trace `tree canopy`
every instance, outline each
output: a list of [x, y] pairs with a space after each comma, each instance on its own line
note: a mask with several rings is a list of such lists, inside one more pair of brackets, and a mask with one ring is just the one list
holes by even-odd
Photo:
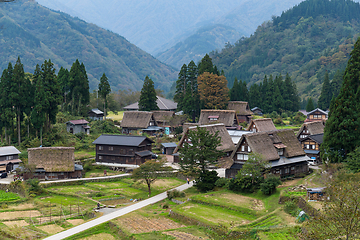
[[147, 111], [158, 110], [159, 108], [157, 105], [156, 101], [157, 99], [156, 92], [154, 86], [154, 82], [147, 76], [146, 75], [143, 86], [141, 90], [140, 98], [139, 103], [139, 110], [142, 111]]

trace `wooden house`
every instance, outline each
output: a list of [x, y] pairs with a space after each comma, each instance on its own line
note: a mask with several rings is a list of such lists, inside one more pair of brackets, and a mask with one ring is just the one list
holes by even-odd
[[19, 163], [23, 162], [19, 159], [19, 154], [21, 153], [18, 149], [13, 146], [6, 146], [4, 147], [0, 147], [0, 172], [9, 172], [19, 167]]
[[239, 126], [239, 122], [235, 111], [233, 110], [201, 110], [200, 116], [199, 119], [199, 125], [213, 124], [218, 123], [223, 123], [227, 129], [237, 129], [241, 126]]
[[[157, 100], [156, 101], [157, 105], [161, 111], [176, 111], [177, 107], [177, 103], [174, 102], [168, 99], [163, 98], [159, 96], [157, 96]], [[131, 104], [125, 107], [124, 106], [124, 110], [129, 111], [137, 111], [139, 110], [139, 106], [138, 102]]]
[[309, 135], [305, 138], [303, 138], [300, 140], [302, 148], [303, 148], [307, 156], [312, 160], [308, 161], [311, 162], [313, 164], [317, 164], [321, 163], [320, 152], [320, 147], [323, 141], [323, 133], [319, 133], [321, 134]]
[[90, 134], [90, 126], [88, 126], [88, 124], [89, 122], [83, 119], [79, 120], [73, 120], [66, 122], [67, 131], [73, 134], [81, 133]]
[[258, 107], [254, 107], [256, 108], [252, 108], [251, 110], [255, 115], [262, 116], [263, 114], [263, 110]]
[[166, 135], [169, 135], [172, 131], [173, 130], [170, 125], [170, 121], [173, 117], [175, 114], [175, 112], [173, 111], [152, 111], [153, 113], [153, 117], [157, 124], [157, 126], [165, 128], [164, 129], [164, 131]]
[[249, 131], [254, 132], [258, 132], [275, 131], [276, 129], [276, 128], [271, 118], [263, 118], [261, 119], [252, 119], [249, 125], [246, 130]]
[[180, 152], [183, 144], [185, 142], [189, 142], [188, 135], [189, 131], [196, 131], [198, 127], [200, 128], [204, 128], [212, 134], [214, 135], [217, 131], [218, 132], [218, 136], [221, 138], [221, 142], [217, 149], [224, 152], [224, 156], [230, 156], [230, 155], [234, 149], [234, 144], [228, 132], [223, 123], [216, 123], [218, 124], [213, 124], [197, 126], [189, 127], [183, 135], [180, 141], [174, 151], [174, 162], [178, 162], [180, 161], [178, 152]]
[[236, 113], [238, 120], [240, 123], [244, 122], [249, 123], [252, 117], [253, 113], [250, 109], [248, 102], [240, 101], [229, 101], [228, 106], [228, 110], [234, 110]]
[[103, 120], [104, 116], [104, 112], [103, 112], [97, 108], [93, 109], [88, 112], [88, 117], [93, 120]]
[[152, 112], [142, 111], [125, 111], [123, 115], [123, 118], [120, 125], [124, 134], [128, 134], [132, 132], [132, 131], [136, 131], [141, 129], [145, 129], [151, 126], [157, 126], [155, 119], [153, 118], [153, 114]]
[[172, 155], [177, 146], [178, 145], [174, 142], [169, 142], [171, 143], [161, 143], [161, 149], [162, 153], [168, 155]]
[[112, 166], [117, 167], [136, 167], [144, 163], [146, 159], [151, 159], [152, 155], [152, 145], [153, 141], [148, 138], [144, 136], [113, 135], [103, 134], [92, 143], [96, 145], [96, 163], [102, 165]]
[[243, 165], [249, 158], [249, 154], [254, 152], [260, 154], [262, 156], [262, 160], [269, 163], [270, 171], [272, 173], [284, 177], [302, 174], [308, 172], [308, 163], [309, 157], [307, 157], [299, 142], [296, 138], [292, 130], [288, 129], [280, 130], [263, 132], [259, 132], [243, 135], [230, 157], [233, 163], [230, 167], [226, 169], [225, 174], [227, 178], [234, 178]]
[[327, 112], [322, 110], [318, 108], [315, 109], [307, 113], [307, 119], [306, 117], [305, 122], [322, 121], [326, 121], [328, 117], [328, 113]]
[[36, 178], [45, 180], [58, 179], [78, 178], [82, 177], [82, 166], [75, 164], [74, 149], [73, 147], [41, 147], [37, 148], [28, 148], [28, 164], [34, 164], [36, 167], [35, 173], [29, 174], [24, 174], [24, 179], [32, 178]]
[[306, 138], [311, 135], [315, 135], [324, 133], [324, 122], [322, 121], [315, 121], [313, 122], [307, 122], [303, 124], [296, 135], [299, 141]]

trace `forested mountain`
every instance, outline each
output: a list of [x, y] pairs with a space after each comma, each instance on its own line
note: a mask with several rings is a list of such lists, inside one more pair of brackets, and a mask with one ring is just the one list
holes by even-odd
[[18, 1], [0, 4], [0, 67], [1, 71], [6, 68], [9, 62], [15, 62], [20, 55], [25, 71], [33, 73], [36, 64], [41, 64], [46, 59], [51, 59], [57, 71], [62, 67], [70, 69], [72, 63], [77, 59], [85, 65], [90, 84], [90, 90], [97, 88], [101, 76], [105, 72], [113, 90], [125, 89], [140, 90], [147, 74], [155, 83], [155, 87], [167, 91], [177, 76], [177, 72], [171, 67], [167, 66], [129, 42], [124, 38], [116, 34], [63, 13], [55, 12], [48, 9], [31, 0], [16, 0]]
[[233, 43], [242, 36], [233, 28], [223, 25], [212, 25], [210, 26], [201, 28], [193, 35], [182, 41], [178, 43], [174, 46], [162, 53], [156, 56], [157, 59], [177, 68], [180, 69], [183, 64], [191, 61], [192, 60], [197, 63], [207, 53], [215, 49], [222, 49], [225, 45], [225, 43]]
[[[195, 1], [190, 0], [174, 1], [162, 0], [152, 1], [142, 0], [126, 1], [108, 0], [104, 1], [98, 0], [36, 0], [41, 4], [53, 9], [62, 11], [117, 33], [124, 37], [142, 49], [154, 55], [163, 52], [196, 33], [201, 28], [209, 25], [220, 24], [233, 28], [241, 35], [248, 36], [253, 33], [258, 25], [271, 18], [272, 15], [279, 15], [284, 11], [301, 2], [301, 0], [284, 0], [280, 1], [272, 0], [229, 0], [225, 2], [221, 0]], [[222, 47], [230, 40], [222, 42]], [[180, 65], [188, 62], [188, 61], [180, 63]], [[172, 56], [169, 61], [173, 60]]]
[[327, 70], [331, 80], [338, 69], [344, 69], [354, 44], [360, 32], [360, 4], [352, 1], [344, 0], [308, 0], [303, 2], [270, 21], [259, 26], [254, 34], [247, 38], [242, 38], [233, 45], [229, 45], [220, 52], [212, 52], [211, 56], [215, 65], [220, 69], [224, 70], [230, 86], [233, 84], [235, 77], [251, 84], [261, 82], [265, 75], [281, 75], [285, 76], [287, 72], [298, 86], [298, 90], [301, 96], [311, 96], [317, 99], [320, 95], [321, 85]]

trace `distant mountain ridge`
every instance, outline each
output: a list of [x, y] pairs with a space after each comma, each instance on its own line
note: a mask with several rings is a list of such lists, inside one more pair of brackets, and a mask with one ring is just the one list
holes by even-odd
[[155, 83], [155, 87], [167, 91], [177, 76], [177, 71], [173, 68], [162, 63], [150, 55], [129, 42], [124, 38], [116, 34], [63, 13], [51, 11], [32, 0], [16, 0], [18, 1], [0, 4], [0, 70], [4, 69], [10, 61], [14, 63], [19, 55], [27, 72], [33, 72], [36, 64], [42, 64], [45, 59], [51, 59], [58, 71], [61, 66], [70, 69], [72, 63], [77, 59], [85, 65], [88, 75], [91, 89], [96, 89], [101, 75], [105, 72], [114, 91], [125, 89], [140, 90], [147, 74]]
[[352, 1], [342, 0], [307, 0], [292, 8], [270, 21], [259, 26], [254, 34], [248, 38], [243, 38], [219, 52], [212, 52], [211, 56], [215, 65], [224, 72], [231, 87], [235, 78], [243, 80], [250, 84], [262, 82], [265, 75], [276, 75], [288, 73], [298, 86], [298, 90], [302, 97], [309, 97], [318, 98], [321, 90], [321, 85], [326, 71], [328, 71], [331, 79], [337, 70], [344, 69], [355, 41], [360, 34], [360, 4]]

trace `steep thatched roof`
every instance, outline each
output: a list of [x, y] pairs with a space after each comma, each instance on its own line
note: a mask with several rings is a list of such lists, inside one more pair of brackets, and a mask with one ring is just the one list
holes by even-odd
[[[174, 102], [168, 99], [163, 98], [159, 96], [157, 96], [157, 101], [156, 99], [157, 106], [158, 106], [160, 110], [170, 111], [171, 110], [175, 111], [177, 107], [177, 103]], [[139, 108], [138, 102], [131, 104], [123, 108], [126, 110], [138, 110]]]
[[189, 127], [183, 135], [178, 145], [174, 151], [175, 154], [182, 146], [182, 145], [187, 138], [188, 132], [191, 131], [196, 131], [197, 127], [204, 128], [206, 128], [213, 136], [218, 131], [218, 135], [221, 139], [221, 144], [217, 149], [221, 151], [231, 151], [234, 149], [234, 145], [230, 136], [228, 132], [223, 123], [217, 123], [219, 124], [214, 124], [197, 126]]
[[248, 102], [240, 101], [229, 101], [228, 104], [228, 109], [231, 110], [235, 110], [237, 115], [253, 115], [253, 113], [250, 109]]
[[186, 132], [189, 127], [199, 126], [199, 123], [184, 123], [183, 126], [183, 134]]
[[125, 111], [121, 123], [121, 127], [124, 128], [141, 128], [143, 129], [148, 127], [152, 118], [152, 112], [140, 111]]
[[278, 153], [277, 148], [284, 148], [284, 156], [288, 158], [306, 155], [302, 148], [299, 142], [291, 129], [283, 129], [285, 130], [280, 130], [264, 132], [260, 132], [243, 135], [242, 138], [237, 145], [234, 152], [232, 153], [231, 158], [233, 159], [240, 146], [245, 138], [250, 147], [252, 152], [261, 154], [265, 161], [270, 161], [279, 159], [280, 157]]
[[153, 112], [153, 116], [154, 120], [158, 123], [166, 123], [168, 124], [170, 119], [174, 116], [174, 112], [172, 111], [151, 111]]
[[273, 131], [277, 129], [276, 128], [271, 118], [265, 118], [261, 119], [252, 119], [247, 129], [245, 130], [250, 131], [253, 127], [253, 125], [255, 125], [257, 130], [257, 132]]
[[43, 168], [47, 172], [73, 172], [75, 168], [74, 165], [75, 158], [74, 155], [74, 147], [39, 147], [37, 148], [28, 148], [28, 163], [36, 165], [36, 168]]
[[303, 131], [306, 126], [307, 131], [308, 130], [309, 130], [309, 134], [312, 135], [314, 135], [324, 133], [324, 127], [325, 127], [323, 122], [321, 121], [317, 121], [313, 122], [307, 122], [302, 125], [298, 132], [296, 136], [298, 138], [299, 136]]
[[[226, 126], [228, 127], [234, 125], [234, 121], [235, 119], [237, 124], [239, 122], [237, 118], [236, 114], [234, 110], [201, 110], [199, 121], [200, 126], [201, 125], [218, 123], [222, 123]], [[215, 120], [209, 120], [214, 117], [215, 117], [219, 120], [213, 121]]]

